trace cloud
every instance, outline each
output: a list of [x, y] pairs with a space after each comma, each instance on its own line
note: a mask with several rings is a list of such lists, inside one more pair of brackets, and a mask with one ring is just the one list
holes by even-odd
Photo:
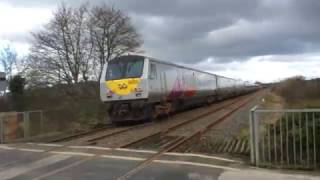
[[34, 8], [16, 7], [12, 5], [5, 3], [0, 3], [0, 22], [1, 26], [0, 31], [0, 44], [13, 44], [16, 48], [21, 50], [21, 53], [25, 54], [27, 52], [25, 49], [28, 45], [30, 38], [30, 32], [38, 28], [49, 19], [52, 15], [52, 10], [43, 8]]
[[[211, 58], [196, 64], [193, 67], [214, 73], [238, 79], [249, 80], [253, 82], [258, 80], [264, 82], [269, 82], [281, 80], [290, 77], [299, 75], [303, 75], [307, 77], [316, 77], [320, 75], [318, 69], [320, 66], [320, 56], [312, 54], [307, 54], [295, 56], [286, 55], [259, 56], [250, 58], [246, 61], [238, 61], [234, 60], [227, 63], [217, 63]], [[299, 57], [303, 57], [304, 61], [299, 60]], [[281, 59], [284, 61], [277, 61]]]
[[[214, 57], [220, 62], [228, 62], [236, 59], [239, 61], [246, 61], [252, 57], [256, 56], [279, 55], [294, 55], [319, 51], [319, 40], [320, 25], [317, 17], [320, 17], [319, 12], [316, 7], [320, 6], [320, 1], [301, 1], [295, 0], [273, 1], [269, 0], [257, 1], [208, 1], [182, 1], [176, 0], [170, 1], [136, 1], [117, 1], [116, 5], [128, 11], [133, 17], [136, 27], [144, 37], [145, 41], [144, 47], [148, 53], [159, 58], [192, 64], [196, 62], [202, 61], [209, 57]], [[151, 22], [150, 19], [159, 21]]]
[[[204, 0], [200, 1], [188, 0], [163, 0], [159, 1], [141, 0], [90, 0], [91, 5], [105, 2], [122, 10], [130, 16], [135, 27], [143, 37], [144, 41], [143, 49], [151, 56], [168, 61], [190, 65], [197, 65], [201, 68], [234, 75], [230, 72], [253, 72], [245, 68], [246, 66], [259, 69], [263, 72], [260, 79], [271, 79], [277, 78], [272, 75], [267, 77], [265, 70], [268, 66], [273, 69], [272, 63], [280, 67], [278, 75], [282, 77], [298, 73], [308, 74], [314, 70], [310, 64], [317, 65], [320, 47], [320, 1], [316, 0], [303, 1], [299, 0], [283, 0], [279, 1], [271, 0]], [[51, 13], [61, 1], [51, 0], [38, 1], [34, 0], [4, 0], [0, 4], [0, 20], [5, 26], [0, 29], [0, 39], [20, 43], [28, 43], [29, 32], [37, 28], [51, 17]], [[69, 0], [65, 3], [76, 7], [87, 0]], [[286, 73], [280, 73], [281, 68], [285, 69]], [[242, 76], [250, 79], [249, 75]], [[207, 63], [210, 58], [212, 63]], [[310, 68], [307, 72], [305, 68]]]

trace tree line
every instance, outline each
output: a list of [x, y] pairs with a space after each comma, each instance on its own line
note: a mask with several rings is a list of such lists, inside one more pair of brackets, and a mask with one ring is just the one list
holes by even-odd
[[[19, 64], [21, 71], [19, 74], [23, 76], [30, 87], [35, 87], [52, 85], [57, 84], [76, 84], [81, 82], [94, 81], [100, 80], [104, 64], [113, 58], [131, 52], [137, 52], [143, 43], [142, 39], [134, 27], [129, 16], [120, 10], [106, 4], [92, 5], [86, 3], [76, 7], [69, 6], [65, 4], [61, 4], [53, 13], [53, 17], [40, 30], [32, 32], [32, 38], [30, 52]], [[12, 73], [12, 59], [16, 59], [17, 55], [7, 51], [8, 57], [2, 56], [1, 62], [8, 73]]]

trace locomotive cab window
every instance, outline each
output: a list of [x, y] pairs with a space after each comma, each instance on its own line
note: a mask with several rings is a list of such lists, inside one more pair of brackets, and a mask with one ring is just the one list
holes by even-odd
[[106, 75], [106, 80], [113, 80], [131, 78], [138, 78], [142, 76], [144, 61], [144, 59], [139, 57], [140, 56], [126, 56], [110, 61], [108, 64]]
[[149, 79], [156, 79], [157, 78], [157, 74], [156, 65], [154, 64], [150, 64]]

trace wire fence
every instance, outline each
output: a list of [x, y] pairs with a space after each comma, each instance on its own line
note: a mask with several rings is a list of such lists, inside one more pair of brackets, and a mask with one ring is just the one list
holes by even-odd
[[320, 109], [301, 109], [279, 110], [270, 110], [253, 108], [250, 113], [251, 151], [251, 162], [257, 166], [278, 167], [283, 168], [306, 169], [314, 169], [319, 168], [320, 160]]

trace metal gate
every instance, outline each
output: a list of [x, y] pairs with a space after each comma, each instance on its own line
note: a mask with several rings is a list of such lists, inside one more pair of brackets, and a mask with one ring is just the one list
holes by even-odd
[[257, 166], [302, 169], [312, 169], [319, 168], [320, 160], [320, 109], [291, 109], [279, 110], [259, 109], [256, 107], [250, 111], [250, 130], [251, 152], [251, 162]]

